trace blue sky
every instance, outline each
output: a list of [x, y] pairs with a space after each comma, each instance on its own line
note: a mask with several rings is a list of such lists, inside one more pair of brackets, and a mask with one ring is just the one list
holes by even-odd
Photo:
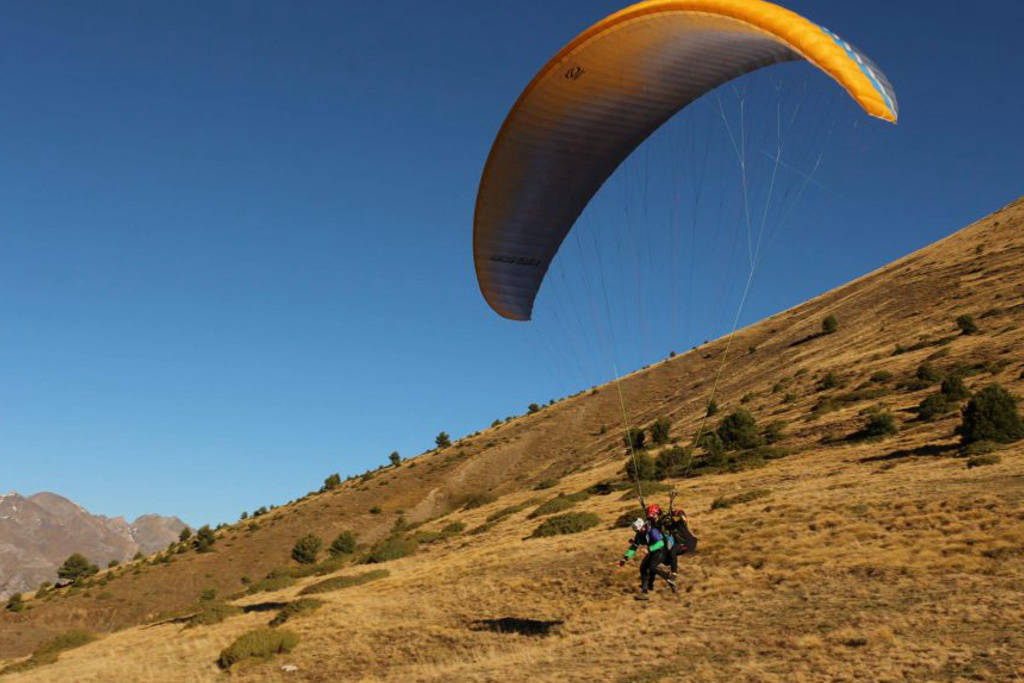
[[[301, 496], [333, 472], [356, 473], [384, 462], [393, 449], [408, 457], [427, 449], [440, 429], [460, 436], [540, 402], [610, 379], [613, 365], [625, 371], [729, 331], [745, 266], [733, 245], [706, 226], [734, 221], [736, 185], [725, 157], [712, 167], [701, 224], [690, 234], [702, 255], [663, 259], [674, 225], [667, 213], [687, 139], [700, 129], [721, 137], [723, 126], [709, 105], [668, 125], [602, 192], [584, 218], [578, 243], [555, 263], [556, 281], [542, 291], [535, 324], [514, 324], [491, 313], [477, 291], [471, 256], [472, 209], [482, 164], [504, 114], [533, 73], [574, 34], [623, 5], [604, 1], [477, 3], [443, 0], [431, 3], [5, 3], [0, 10], [0, 126], [0, 448], [0, 490], [56, 491], [103, 515], [176, 514], [193, 524], [234, 520], [241, 511]], [[1018, 47], [1024, 9], [1018, 2], [987, 2], [984, 14], [965, 11], [961, 2], [789, 2], [788, 6], [857, 44], [885, 70], [900, 97], [901, 121], [894, 127], [859, 116], [834, 85], [804, 67], [781, 66], [776, 77], [811, 89], [831, 125], [828, 135], [794, 136], [804, 164], [822, 150], [821, 170], [787, 219], [774, 226], [741, 318], [742, 325], [804, 300], [946, 235], [1024, 193], [1024, 92], [1018, 87], [1024, 56]], [[611, 288], [611, 310], [639, 301], [637, 319], [602, 348], [600, 325], [577, 312], [603, 302], [579, 280], [587, 272]], [[720, 98], [725, 111], [750, 92], [753, 131], [757, 89], [775, 81], [754, 75]], [[622, 215], [629, 215], [632, 245], [616, 242]], [[695, 262], [709, 269], [680, 287]]]

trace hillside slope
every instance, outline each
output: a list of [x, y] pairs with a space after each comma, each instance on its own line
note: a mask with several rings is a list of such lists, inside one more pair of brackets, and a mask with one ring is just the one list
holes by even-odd
[[[597, 513], [602, 523], [576, 535], [527, 539], [542, 519], [527, 518], [538, 502], [621, 478], [623, 460], [617, 392], [602, 386], [454, 444], [222, 529], [212, 552], [176, 554], [109, 572], [92, 585], [29, 601], [30, 610], [0, 616], [0, 657], [19, 658], [53, 635], [73, 627], [112, 634], [8, 680], [208, 680], [220, 675], [214, 662], [220, 650], [320, 577], [234, 601], [251, 609], [215, 625], [188, 629], [167, 618], [192, 612], [204, 588], [228, 595], [277, 568], [297, 566], [288, 556], [296, 539], [312, 531], [329, 542], [342, 530], [357, 530], [368, 547], [400, 524], [422, 523], [420, 533], [460, 521], [468, 530], [422, 543], [417, 554], [383, 564], [390, 575], [370, 583], [316, 595], [328, 604], [287, 624], [301, 639], [290, 655], [235, 667], [241, 680], [634, 680], [980, 679], [1005, 680], [1018, 676], [1024, 616], [1024, 442], [1002, 449], [997, 463], [968, 469], [956, 446], [957, 411], [928, 422], [919, 418], [915, 407], [938, 386], [917, 376], [926, 362], [940, 375], [961, 374], [972, 391], [996, 382], [1020, 395], [1024, 389], [1024, 201], [1018, 201], [950, 237], [788, 311], [739, 331], [716, 397], [721, 416], [742, 405], [762, 423], [784, 420], [786, 457], [736, 472], [670, 480], [701, 541], [700, 553], [682, 560], [680, 594], [659, 590], [651, 602], [635, 603], [636, 568], [613, 568], [629, 536], [612, 523], [637, 508], [628, 491], [592, 496], [572, 508]], [[631, 375], [620, 384], [633, 423], [645, 426], [666, 415], [676, 436], [695, 433], [726, 344], [724, 338]], [[880, 440], [851, 439], [875, 410], [895, 415], [899, 433]], [[963, 313], [975, 317], [979, 333], [963, 336], [954, 321]], [[840, 321], [836, 333], [820, 336], [821, 320], [830, 313]], [[713, 509], [713, 500], [742, 494], [758, 497]], [[516, 508], [478, 535], [469, 532], [509, 507]], [[342, 567], [346, 577], [377, 567]]]

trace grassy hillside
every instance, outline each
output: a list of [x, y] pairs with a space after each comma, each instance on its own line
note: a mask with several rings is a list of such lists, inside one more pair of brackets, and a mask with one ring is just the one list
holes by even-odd
[[[700, 553], [682, 560], [680, 594], [659, 590], [649, 603], [635, 603], [636, 569], [613, 567], [629, 537], [614, 521], [637, 508], [628, 491], [590, 488], [623, 479], [619, 400], [612, 386], [600, 387], [432, 452], [222, 529], [210, 553], [173, 553], [99, 575], [87, 585], [26, 601], [27, 610], [0, 615], [0, 659], [17, 667], [30, 652], [69, 629], [86, 629], [100, 638], [59, 655], [58, 661], [7, 674], [7, 680], [206, 680], [222, 675], [215, 661], [238, 636], [267, 622], [312, 583], [386, 568], [386, 577], [311, 595], [325, 604], [293, 616], [282, 627], [298, 636], [291, 653], [234, 664], [232, 673], [243, 680], [597, 680], [962, 679], [1006, 680], [1018, 676], [1024, 614], [1024, 441], [975, 460], [958, 456], [959, 402], [929, 421], [921, 418], [917, 406], [939, 389], [938, 378], [957, 374], [973, 392], [994, 383], [1024, 394], [1024, 202], [1020, 200], [950, 237], [831, 292], [737, 332], [717, 393], [718, 419], [742, 406], [762, 424], [786, 422], [774, 452], [753, 452], [711, 474], [699, 455], [688, 476], [656, 483], [675, 488], [701, 542]], [[628, 376], [620, 385], [633, 422], [644, 427], [665, 416], [683, 446], [696, 431], [727, 340], [719, 340]], [[289, 557], [294, 541], [310, 532], [330, 541], [343, 530], [361, 530], [355, 557], [291, 582], [280, 574], [301, 567]], [[577, 534], [529, 538], [548, 515], [530, 516], [541, 503], [589, 489], [565, 510], [595, 513], [600, 523]], [[390, 535], [409, 545], [420, 540], [416, 554], [380, 564], [358, 565], [353, 562]], [[218, 623], [187, 627], [220, 607], [200, 596], [211, 589], [240, 609]], [[877, 414], [892, 414], [897, 433], [864, 439], [865, 425]], [[277, 569], [277, 589], [236, 596]], [[839, 323], [834, 334], [821, 334], [822, 320], [832, 314]], [[964, 335], [956, 320], [971, 315], [978, 330]]]

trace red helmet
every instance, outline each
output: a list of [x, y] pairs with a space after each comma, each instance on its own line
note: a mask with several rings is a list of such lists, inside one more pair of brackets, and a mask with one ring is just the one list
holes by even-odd
[[652, 504], [647, 507], [646, 513], [649, 518], [655, 518], [661, 515], [662, 510], [658, 504]]

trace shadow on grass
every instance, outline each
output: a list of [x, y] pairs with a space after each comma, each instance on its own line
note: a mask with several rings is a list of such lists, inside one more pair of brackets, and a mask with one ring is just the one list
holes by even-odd
[[863, 463], [894, 460], [914, 456], [929, 456], [934, 457], [950, 455], [958, 451], [958, 444], [932, 444], [910, 449], [902, 449], [893, 451], [887, 454], [860, 458], [859, 462]]
[[470, 623], [470, 629], [476, 631], [491, 631], [499, 633], [515, 633], [520, 635], [544, 637], [550, 635], [550, 630], [564, 623], [563, 619], [549, 621], [510, 617], [504, 617], [497, 619], [484, 619], [476, 620]]
[[279, 602], [269, 601], [267, 602], [257, 603], [241, 607], [244, 613], [258, 612], [256, 613], [279, 610], [288, 606], [289, 602]]
[[803, 338], [793, 342], [789, 344], [787, 348], [793, 348], [810, 342], [821, 337], [826, 336], [825, 332], [818, 332], [809, 335]]

